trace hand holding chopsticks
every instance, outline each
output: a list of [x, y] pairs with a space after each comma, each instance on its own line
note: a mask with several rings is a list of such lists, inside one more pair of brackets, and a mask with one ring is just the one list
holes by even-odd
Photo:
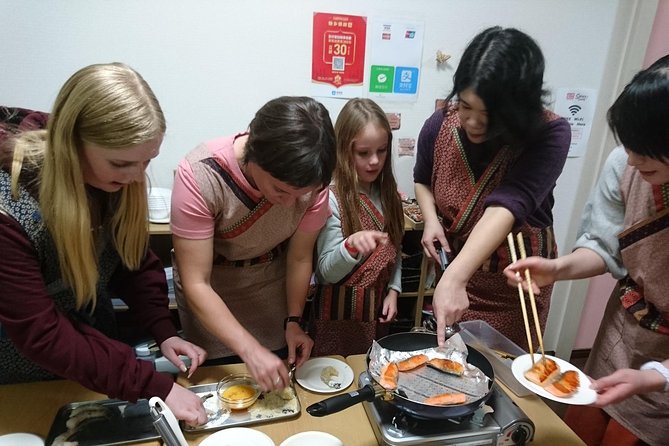
[[[535, 299], [532, 285], [532, 281], [529, 269], [524, 270], [526, 280], [528, 285], [528, 291], [535, 328], [542, 356], [542, 362], [545, 358], [544, 348], [539, 318], [537, 312]], [[533, 349], [530, 326], [525, 303], [525, 298], [522, 285], [519, 281], [518, 289], [528, 343], [530, 356], [534, 365]], [[513, 262], [517, 261], [516, 249], [512, 233], [508, 233], [507, 239]], [[518, 233], [517, 236], [521, 259], [526, 259], [526, 252], [522, 233]]]

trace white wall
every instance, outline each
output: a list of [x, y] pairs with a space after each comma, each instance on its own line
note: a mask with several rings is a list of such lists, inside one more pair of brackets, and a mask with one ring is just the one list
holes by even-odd
[[[0, 0], [0, 28], [5, 36], [0, 51], [2, 70], [0, 104], [48, 111], [60, 86], [78, 68], [93, 63], [122, 61], [136, 68], [151, 85], [161, 102], [168, 121], [168, 132], [159, 157], [149, 167], [153, 185], [171, 187], [172, 171], [183, 156], [200, 141], [246, 129], [255, 111], [266, 101], [280, 95], [310, 95], [312, 12], [334, 12], [424, 21], [425, 31], [422, 71], [418, 102], [409, 104], [379, 102], [387, 112], [401, 112], [403, 125], [394, 137], [417, 137], [422, 123], [433, 112], [435, 99], [444, 97], [450, 90], [453, 71], [467, 42], [482, 28], [493, 25], [514, 26], [533, 36], [542, 47], [547, 63], [545, 80], [549, 89], [562, 87], [609, 88], [606, 71], [619, 66], [624, 55], [615, 55], [621, 26], [626, 34], [633, 19], [625, 15], [640, 1], [608, 0], [533, 0], [414, 0], [410, 2], [398, 0], [248, 0], [243, 2], [207, 0], [188, 2], [173, 0], [51, 0]], [[558, 245], [564, 253], [573, 241], [573, 221], [580, 213], [582, 196], [590, 186], [582, 177], [592, 177], [599, 168], [599, 160], [584, 170], [585, 158], [569, 159], [556, 190], [555, 223]], [[413, 196], [412, 170], [414, 157], [396, 158], [396, 170], [401, 190]], [[557, 301], [552, 330], [547, 339], [547, 348], [554, 349], [569, 311]], [[593, 129], [590, 146], [601, 151], [606, 128], [602, 125]], [[321, 98], [335, 119], [343, 104], [341, 99]], [[438, 67], [434, 60], [437, 49], [453, 56], [445, 68]], [[601, 93], [595, 119], [602, 121], [609, 96]], [[653, 18], [643, 18], [636, 26], [649, 28]]]

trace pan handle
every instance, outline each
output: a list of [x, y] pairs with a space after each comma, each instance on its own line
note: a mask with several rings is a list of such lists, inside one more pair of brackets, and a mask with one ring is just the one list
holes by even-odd
[[312, 404], [306, 409], [309, 414], [316, 417], [320, 417], [338, 412], [362, 401], [373, 401], [377, 395], [375, 389], [372, 385], [368, 384], [363, 387], [355, 391], [331, 397], [317, 403]]

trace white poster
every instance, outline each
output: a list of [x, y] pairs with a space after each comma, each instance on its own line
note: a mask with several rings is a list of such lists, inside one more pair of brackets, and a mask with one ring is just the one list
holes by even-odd
[[571, 142], [568, 157], [580, 157], [585, 153], [590, 135], [596, 102], [596, 90], [585, 88], [560, 88], [557, 92], [557, 96], [554, 109], [555, 113], [565, 118], [571, 126]]
[[415, 102], [417, 98], [422, 54], [422, 47], [424, 35], [424, 24], [420, 22], [415, 22], [403, 20], [394, 20], [372, 17], [368, 29], [369, 55], [369, 97], [386, 100], [409, 101]]

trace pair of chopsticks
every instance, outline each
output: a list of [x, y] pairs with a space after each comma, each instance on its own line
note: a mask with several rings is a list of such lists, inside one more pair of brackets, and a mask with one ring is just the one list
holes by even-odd
[[[535, 328], [541, 351], [542, 361], [545, 360], [544, 348], [540, 324], [537, 312], [535, 300], [530, 273], [529, 269], [525, 269], [524, 272], [526, 280], [528, 284], [528, 290]], [[530, 326], [526, 308], [524, 291], [521, 283], [518, 281], [518, 291], [520, 300], [524, 323], [529, 348], [530, 358], [534, 366], [534, 360], [533, 347]], [[516, 249], [512, 233], [508, 233], [507, 239], [513, 263], [517, 261]], [[521, 259], [526, 259], [526, 252], [522, 233], [517, 233], [518, 246], [520, 251]]]

